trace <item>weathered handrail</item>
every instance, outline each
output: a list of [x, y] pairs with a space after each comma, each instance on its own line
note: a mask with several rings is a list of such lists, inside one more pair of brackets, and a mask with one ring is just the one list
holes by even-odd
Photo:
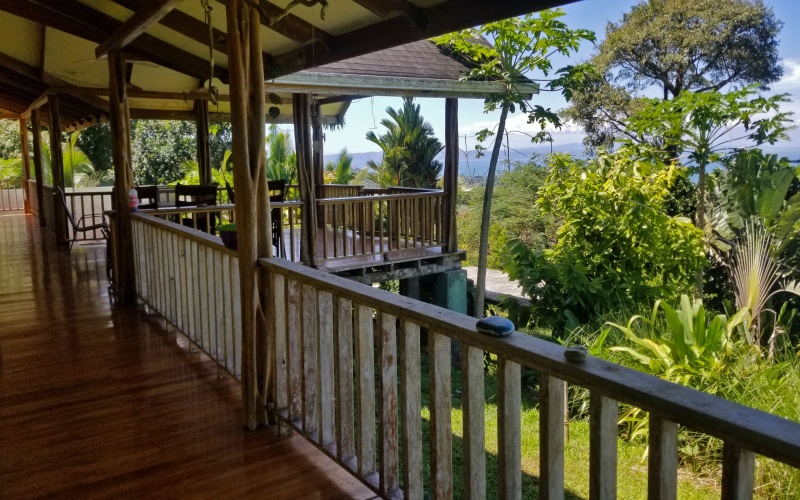
[[221, 369], [238, 379], [241, 373], [241, 317], [238, 260], [238, 253], [224, 247], [216, 237], [140, 212], [131, 215], [133, 234], [137, 295], [147, 306], [161, 315], [199, 349], [216, 362]]
[[[520, 333], [501, 339], [478, 334], [473, 318], [279, 259], [262, 259], [259, 264], [267, 270], [274, 313], [268, 334], [275, 349], [275, 410], [282, 422], [296, 429], [383, 496], [393, 496], [401, 485], [397, 462], [402, 459], [402, 487], [407, 498], [422, 497], [422, 451], [419, 329], [428, 330], [431, 470], [433, 497], [452, 496], [451, 340], [462, 344], [462, 388], [465, 491], [485, 492], [484, 399], [483, 352], [495, 354], [498, 359], [498, 401], [499, 484], [502, 497], [521, 498], [520, 402], [521, 394], [520, 366], [540, 371], [540, 498], [564, 498], [564, 398], [566, 382], [590, 389], [590, 498], [616, 498], [618, 400], [650, 412], [648, 491], [650, 498], [674, 498], [677, 486], [677, 424], [724, 440], [722, 498], [751, 498], [753, 488], [754, 452], [800, 468], [800, 424], [590, 356], [582, 364], [566, 361], [564, 347]], [[403, 442], [401, 458], [398, 441]]]
[[0, 184], [0, 211], [7, 211], [20, 210], [24, 209], [24, 191], [21, 179], [13, 183], [13, 185], [5, 184]]

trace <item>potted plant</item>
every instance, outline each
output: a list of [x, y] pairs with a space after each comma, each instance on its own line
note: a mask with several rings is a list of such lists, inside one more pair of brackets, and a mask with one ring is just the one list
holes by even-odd
[[223, 224], [217, 227], [217, 229], [224, 245], [230, 249], [237, 250], [237, 242], [236, 223], [229, 223], [227, 224]]

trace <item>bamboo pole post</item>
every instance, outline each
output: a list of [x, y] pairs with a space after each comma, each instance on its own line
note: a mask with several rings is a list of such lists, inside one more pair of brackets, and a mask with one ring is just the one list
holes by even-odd
[[44, 178], [42, 156], [41, 129], [40, 112], [37, 108], [31, 111], [33, 156], [34, 164], [34, 171], [36, 179], [36, 189], [39, 223], [41, 227], [46, 227], [46, 220], [43, 202], [44, 194]]
[[[65, 184], [62, 145], [62, 138], [60, 108], [60, 100], [58, 95], [51, 95], [49, 99], [50, 128], [49, 126], [51, 170], [53, 187], [57, 187], [65, 191]], [[68, 238], [66, 214], [65, 209], [60, 202], [54, 202], [54, 226], [56, 236], [59, 246], [66, 246]]]
[[210, 185], [212, 182], [209, 133], [209, 118], [208, 101], [204, 100], [197, 100], [194, 104], [195, 119], [196, 125], [196, 136], [197, 160], [199, 172], [200, 185]]
[[31, 209], [29, 187], [28, 182], [30, 178], [30, 161], [28, 145], [28, 140], [27, 119], [23, 118], [19, 118], [20, 136], [20, 143], [23, 169], [22, 174], [22, 185], [24, 201], [24, 214], [31, 214]]
[[445, 104], [445, 155], [444, 178], [444, 235], [443, 242], [448, 252], [455, 252], [458, 248], [456, 212], [457, 208], [458, 168], [459, 157], [458, 134], [458, 98], [447, 98]]
[[304, 209], [301, 214], [301, 262], [305, 265], [317, 268], [316, 234], [316, 197], [313, 167], [311, 128], [310, 101], [308, 94], [293, 94], [293, 106], [295, 141], [295, 147], [297, 158], [297, 167], [301, 198]]
[[114, 275], [116, 287], [121, 303], [134, 304], [136, 299], [133, 241], [128, 194], [133, 185], [130, 138], [130, 119], [126, 87], [126, 67], [123, 55], [118, 51], [111, 51], [108, 58], [110, 95], [109, 100], [110, 114], [109, 118], [112, 141], [112, 153], [115, 175], [116, 216], [114, 220], [115, 244], [116, 257]]

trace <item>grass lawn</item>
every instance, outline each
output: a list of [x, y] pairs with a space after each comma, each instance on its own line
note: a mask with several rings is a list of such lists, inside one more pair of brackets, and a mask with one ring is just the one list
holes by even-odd
[[[589, 498], [589, 420], [575, 420], [569, 424], [569, 438], [565, 451], [565, 482], [566, 498]], [[522, 429], [521, 442], [522, 446], [523, 498], [538, 498], [537, 478], [539, 467], [539, 414], [535, 404], [535, 391], [523, 388]], [[618, 481], [618, 497], [626, 499], [645, 499], [647, 491], [647, 470], [644, 444], [626, 443], [619, 441], [617, 473]], [[497, 432], [496, 381], [491, 367], [490, 372], [486, 374], [485, 439], [487, 451], [487, 498], [497, 498]], [[453, 453], [454, 497], [463, 497], [462, 466], [462, 436], [463, 430], [460, 391], [460, 369], [453, 367]], [[678, 497], [688, 499], [719, 498], [719, 476], [715, 480], [697, 476], [681, 468], [679, 472]], [[428, 401], [428, 371], [427, 358], [423, 355], [422, 389], [423, 395], [423, 424], [425, 465], [429, 464], [428, 425], [429, 414]], [[430, 484], [429, 470], [425, 469], [424, 477], [427, 492]], [[523, 381], [531, 375], [523, 374]]]

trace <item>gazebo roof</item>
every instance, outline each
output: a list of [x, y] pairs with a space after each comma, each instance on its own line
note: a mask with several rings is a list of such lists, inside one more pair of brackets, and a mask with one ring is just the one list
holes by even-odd
[[[211, 74], [209, 51], [209, 28], [201, 0], [0, 0], [0, 117], [13, 118], [25, 115], [45, 102], [49, 94], [61, 94], [61, 111], [65, 127], [80, 127], [102, 119], [108, 111], [108, 69], [102, 57], [107, 50], [122, 47], [128, 60], [129, 102], [132, 118], [189, 119], [192, 115], [193, 100], [211, 98], [201, 89]], [[351, 97], [386, 88], [388, 78], [397, 85], [399, 95], [438, 95], [419, 91], [421, 78], [435, 87], [443, 81], [455, 82], [465, 67], [436, 48], [427, 37], [568, 2], [508, 0], [490, 5], [482, 0], [339, 0], [329, 3], [322, 20], [320, 4], [310, 7], [300, 5], [286, 12], [291, 0], [254, 0], [262, 14], [262, 50], [268, 82], [267, 89], [281, 97], [279, 122], [292, 120], [290, 92], [298, 87], [286, 84], [285, 77], [303, 82], [330, 82], [332, 78], [340, 83], [319, 92], [323, 123], [340, 122]], [[219, 89], [220, 101], [209, 106], [212, 120], [228, 116], [227, 29], [224, 0], [210, 1], [213, 32], [214, 86]], [[358, 91], [341, 84], [341, 80], [365, 84], [369, 90]], [[462, 82], [438, 92], [455, 93]], [[363, 55], [379, 49], [383, 52]]]

